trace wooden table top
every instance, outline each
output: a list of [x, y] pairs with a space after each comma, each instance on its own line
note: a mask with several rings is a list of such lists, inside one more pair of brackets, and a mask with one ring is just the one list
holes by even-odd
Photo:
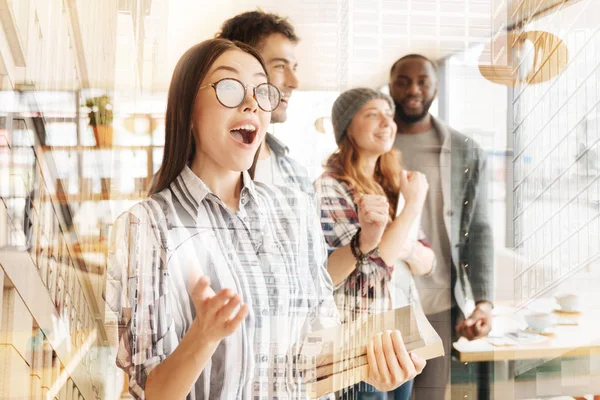
[[[453, 352], [461, 362], [470, 362], [516, 360], [551, 358], [567, 356], [587, 356], [592, 352], [600, 353], [600, 306], [582, 308], [580, 313], [566, 313], [554, 311], [559, 317], [559, 325], [550, 329], [548, 334], [537, 336], [539, 343], [528, 343], [514, 342], [510, 344], [502, 345], [489, 343], [509, 332], [526, 329], [523, 315], [532, 310], [525, 310], [504, 312], [493, 318], [493, 330], [489, 338], [484, 338], [472, 341], [462, 338], [453, 344]], [[560, 325], [560, 319], [570, 319], [576, 321], [578, 325]]]

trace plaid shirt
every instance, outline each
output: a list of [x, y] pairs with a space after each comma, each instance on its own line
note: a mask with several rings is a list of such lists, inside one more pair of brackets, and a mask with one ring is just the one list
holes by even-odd
[[[377, 251], [363, 264], [358, 264], [355, 270], [343, 281], [334, 288], [334, 298], [344, 323], [365, 314], [376, 314], [408, 304], [420, 307], [413, 277], [407, 264], [402, 261], [398, 261], [393, 265], [387, 266]], [[314, 183], [323, 231], [329, 254], [338, 248], [348, 245], [360, 226], [358, 219], [357, 207], [354, 202], [355, 192], [348, 184], [335, 178], [327, 173], [323, 173]]]
[[311, 196], [314, 196], [314, 190], [313, 185], [306, 169], [288, 155], [289, 151], [289, 148], [271, 134], [267, 132], [266, 139], [266, 143], [272, 151], [274, 155], [285, 184], [291, 187], [296, 188], [305, 193]]
[[130, 392], [137, 398], [144, 398], [143, 391], [148, 373], [173, 352], [188, 330], [195, 317], [195, 310], [188, 291], [189, 268], [195, 268], [210, 278], [213, 291], [230, 288], [241, 295], [244, 302], [250, 306], [250, 314], [234, 334], [223, 339], [187, 399], [302, 399], [308, 397], [300, 380], [294, 375], [287, 357], [291, 346], [301, 341], [307, 332], [339, 324], [339, 317], [332, 298], [332, 282], [326, 270], [326, 252], [318, 220], [308, 196], [294, 189], [280, 189], [254, 182], [244, 173], [238, 213], [232, 213], [187, 166], [170, 187], [135, 206], [116, 220], [110, 245], [107, 286], [107, 322], [119, 324], [119, 344], [116, 364], [130, 376]]

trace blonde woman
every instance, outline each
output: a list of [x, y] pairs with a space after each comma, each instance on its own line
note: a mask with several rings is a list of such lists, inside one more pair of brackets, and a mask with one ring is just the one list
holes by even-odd
[[[324, 172], [314, 183], [317, 195], [322, 227], [330, 252], [328, 259], [328, 269], [334, 284], [334, 297], [343, 321], [349, 321], [363, 315], [378, 313], [409, 304], [420, 307], [412, 275], [430, 274], [435, 266], [435, 257], [422, 236], [417, 236], [419, 220], [428, 188], [426, 177], [422, 173], [402, 171], [399, 154], [393, 147], [396, 131], [393, 102], [389, 96], [367, 88], [359, 88], [343, 92], [333, 104], [332, 119], [338, 150], [327, 159]], [[374, 399], [374, 388], [369, 385], [361, 384], [344, 394], [347, 398], [360, 399], [363, 392], [371, 392], [364, 398]], [[397, 399], [409, 399], [412, 381], [398, 389]], [[398, 211], [398, 203], [401, 196], [404, 204]]]

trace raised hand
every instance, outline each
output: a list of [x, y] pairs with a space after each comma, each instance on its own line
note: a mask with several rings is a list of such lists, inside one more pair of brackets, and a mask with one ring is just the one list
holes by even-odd
[[406, 201], [406, 206], [413, 206], [421, 209], [425, 201], [429, 187], [426, 176], [422, 173], [417, 171], [402, 171], [400, 175], [400, 190]]
[[231, 289], [223, 289], [216, 293], [210, 288], [210, 280], [205, 276], [201, 276], [191, 291], [191, 296], [196, 312], [196, 317], [194, 321], [196, 334], [207, 342], [216, 344], [226, 337], [232, 334], [239, 326], [248, 314], [248, 306], [242, 303], [241, 298], [239, 294], [234, 294]]
[[358, 219], [361, 229], [359, 240], [360, 249], [364, 254], [375, 248], [379, 243], [390, 219], [389, 214], [389, 203], [386, 197], [379, 195], [366, 194], [360, 196], [355, 199], [358, 209]]

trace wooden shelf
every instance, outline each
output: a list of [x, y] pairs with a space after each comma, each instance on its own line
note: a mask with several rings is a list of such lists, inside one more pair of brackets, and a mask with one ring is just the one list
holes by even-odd
[[77, 243], [73, 245], [73, 249], [76, 255], [84, 254], [87, 252], [99, 253], [106, 254], [108, 250], [108, 243], [104, 241], [99, 241], [101, 242], [93, 242], [92, 246], [88, 245], [85, 245], [92, 247], [88, 250], [84, 251], [81, 247], [81, 243]]
[[[92, 377], [81, 362], [81, 358], [88, 352], [91, 346], [97, 346], [107, 341], [106, 331], [102, 321], [103, 314], [94, 314], [94, 310], [90, 309], [92, 321], [94, 325], [92, 331], [74, 330], [73, 334], [84, 336], [84, 345], [73, 346], [71, 341], [72, 333], [57, 329], [57, 322], [62, 321], [57, 309], [41, 279], [39, 273], [30, 256], [27, 252], [23, 252], [3, 250], [0, 254], [0, 267], [13, 284], [22, 300], [26, 304], [31, 315], [47, 339], [62, 365], [70, 367], [69, 375], [82, 394], [87, 398], [94, 398], [89, 382]], [[75, 309], [82, 319], [87, 317], [82, 309]], [[98, 368], [98, 360], [93, 367]]]
[[142, 194], [126, 193], [116, 193], [111, 195], [106, 193], [102, 194], [83, 195], [79, 194], [65, 194], [61, 193], [56, 196], [57, 201], [61, 204], [65, 204], [89, 201], [97, 202], [104, 201], [108, 201], [112, 200], [117, 201], [129, 200], [140, 201], [146, 198], [147, 196]]
[[105, 151], [112, 150], [116, 151], [135, 150], [145, 150], [147, 151], [155, 149], [159, 149], [165, 147], [162, 145], [138, 145], [128, 146], [124, 145], [106, 146], [85, 146], [81, 145], [67, 146], [51, 146], [45, 145], [41, 146], [42, 150], [46, 152], [57, 151], [96, 151], [101, 150]]

